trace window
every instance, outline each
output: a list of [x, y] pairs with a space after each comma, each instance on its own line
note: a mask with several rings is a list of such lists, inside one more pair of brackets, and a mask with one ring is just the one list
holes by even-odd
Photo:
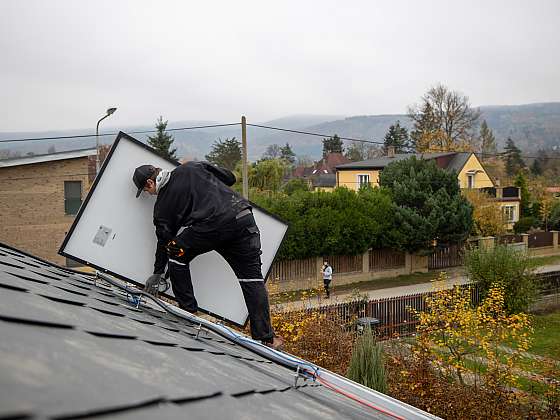
[[475, 174], [467, 174], [467, 188], [471, 189], [474, 188], [475, 184]]
[[503, 207], [502, 208], [502, 212], [504, 221], [510, 223], [515, 221], [515, 206], [505, 206]]
[[78, 211], [82, 202], [81, 198], [82, 188], [82, 181], [64, 181], [64, 196], [65, 214], [70, 215], [75, 215]]
[[361, 174], [359, 175], [358, 176], [358, 188], [369, 185], [369, 174]]

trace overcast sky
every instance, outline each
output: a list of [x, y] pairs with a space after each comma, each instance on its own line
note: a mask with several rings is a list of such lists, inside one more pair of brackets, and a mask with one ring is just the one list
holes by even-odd
[[252, 123], [297, 114], [364, 115], [402, 113], [431, 86], [440, 82], [469, 96], [473, 105], [515, 104], [560, 101], [560, 1], [472, 1], [343, 1], [338, 0], [304, 1], [159, 1], [0, 0], [0, 131], [92, 128], [108, 107], [117, 106], [119, 111], [103, 123], [105, 127], [152, 125], [160, 114], [170, 121], [199, 120], [237, 122], [244, 113]]

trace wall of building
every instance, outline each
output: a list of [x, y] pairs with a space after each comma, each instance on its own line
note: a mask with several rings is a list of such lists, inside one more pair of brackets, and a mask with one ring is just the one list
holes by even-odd
[[75, 216], [65, 214], [64, 189], [64, 181], [82, 181], [82, 201], [90, 187], [90, 183], [88, 179], [88, 157], [0, 168], [0, 236], [0, 241], [36, 255], [58, 264], [64, 265], [66, 259], [56, 254], [73, 221]]
[[515, 223], [515, 222], [519, 221], [520, 215], [520, 203], [517, 201], [508, 201], [506, 202], [499, 202], [500, 209], [503, 215], [504, 210], [502, 209], [507, 206], [513, 206], [514, 208], [514, 218], [512, 222], [509, 222], [505, 223], [506, 229], [511, 230], [512, 230]]
[[460, 188], [468, 188], [467, 172], [472, 171], [477, 171], [475, 177], [474, 182], [474, 188], [481, 188], [492, 187], [494, 186], [492, 181], [486, 172], [484, 168], [476, 156], [473, 153], [469, 158], [464, 166], [458, 175], [459, 182]]
[[337, 186], [345, 186], [350, 189], [355, 190], [359, 189], [358, 179], [358, 175], [368, 174], [370, 179], [370, 185], [375, 186], [379, 186], [379, 170], [371, 170], [366, 169], [362, 170], [337, 170]]

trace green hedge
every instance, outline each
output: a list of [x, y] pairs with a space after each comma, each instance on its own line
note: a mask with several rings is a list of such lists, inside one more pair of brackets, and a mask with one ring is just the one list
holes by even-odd
[[252, 192], [251, 201], [283, 219], [289, 224], [287, 235], [278, 255], [278, 259], [296, 259], [328, 255], [355, 255], [363, 253], [370, 248], [379, 248], [387, 246], [387, 232], [392, 229], [393, 221], [391, 209], [392, 204], [388, 193], [379, 189], [366, 189], [357, 193], [344, 188], [339, 188], [332, 192], [314, 192], [298, 191], [289, 196], [281, 193], [271, 194]]

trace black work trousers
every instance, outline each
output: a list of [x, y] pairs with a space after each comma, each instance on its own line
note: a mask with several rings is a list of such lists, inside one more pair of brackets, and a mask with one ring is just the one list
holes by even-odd
[[208, 232], [198, 232], [195, 227], [189, 227], [179, 234], [176, 239], [185, 251], [185, 255], [179, 258], [171, 257], [169, 263], [170, 278], [174, 294], [181, 308], [190, 312], [196, 312], [198, 307], [193, 289], [189, 264], [197, 256], [213, 250], [218, 252], [228, 263], [235, 273], [240, 284], [249, 315], [251, 334], [254, 339], [266, 342], [272, 341], [274, 334], [271, 326], [268, 294], [264, 284], [261, 268], [261, 252], [260, 234], [252, 213], [248, 214], [214, 231]]

